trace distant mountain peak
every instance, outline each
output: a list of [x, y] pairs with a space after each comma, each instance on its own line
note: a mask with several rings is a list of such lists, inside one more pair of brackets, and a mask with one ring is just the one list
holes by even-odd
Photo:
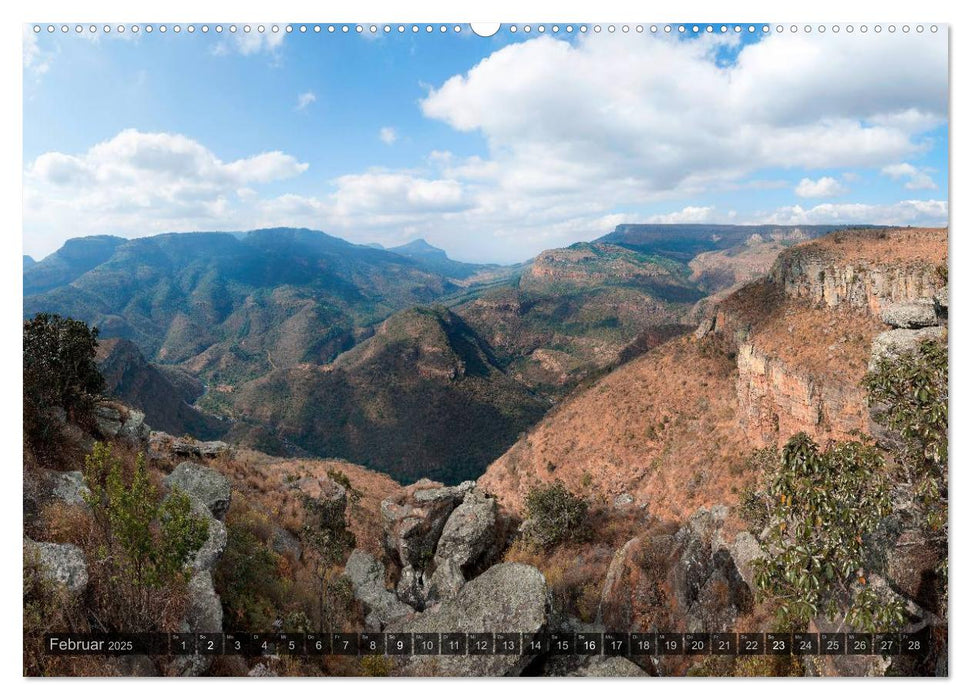
[[416, 254], [435, 254], [448, 257], [446, 251], [429, 243], [423, 238], [417, 238], [406, 244], [388, 249], [394, 252]]

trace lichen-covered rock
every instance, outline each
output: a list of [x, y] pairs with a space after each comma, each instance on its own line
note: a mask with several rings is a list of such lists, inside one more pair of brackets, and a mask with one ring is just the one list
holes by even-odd
[[946, 331], [943, 327], [930, 327], [916, 330], [906, 329], [894, 329], [881, 333], [873, 339], [869, 369], [873, 370], [881, 357], [894, 357], [914, 351], [923, 340], [935, 340], [943, 337]]
[[[535, 567], [519, 563], [503, 563], [492, 567], [465, 585], [455, 598], [416, 615], [412, 619], [390, 625], [387, 631], [440, 633], [455, 632], [505, 632], [514, 631], [533, 634], [546, 630], [549, 620], [551, 602], [545, 578]], [[473, 677], [482, 676], [516, 676], [532, 661], [533, 655], [527, 652], [521, 655], [414, 656], [401, 660], [400, 675]]]
[[364, 605], [366, 614], [365, 625], [369, 631], [380, 631], [390, 622], [415, 613], [412, 609], [403, 603], [390, 591], [384, 587], [385, 566], [364, 550], [356, 549], [351, 554], [345, 566], [344, 574], [351, 582], [355, 598]]
[[214, 458], [218, 456], [231, 451], [231, 446], [225, 442], [216, 440], [218, 441], [208, 441], [198, 442], [197, 446], [200, 456], [206, 458]]
[[76, 546], [72, 544], [61, 544], [45, 542], [34, 542], [28, 538], [24, 538], [24, 544], [25, 554], [29, 557], [35, 557], [42, 576], [50, 582], [65, 587], [71, 594], [80, 594], [86, 589], [89, 579], [86, 560], [82, 551]]
[[382, 501], [381, 510], [385, 525], [385, 548], [389, 556], [401, 565], [402, 572], [397, 588], [399, 597], [419, 609], [423, 608], [430, 590], [431, 573], [438, 544], [450, 515], [459, 505], [475, 484], [471, 481], [452, 487], [442, 486], [425, 479], [410, 486], [395, 498]]
[[147, 441], [151, 433], [151, 429], [145, 422], [145, 413], [129, 407], [127, 416], [118, 432], [118, 436], [123, 437], [136, 442], [142, 442]]
[[905, 328], [914, 329], [935, 325], [937, 321], [937, 313], [933, 299], [928, 298], [911, 301], [888, 304], [881, 309], [880, 317], [883, 322], [896, 328]]
[[221, 519], [229, 508], [231, 500], [231, 486], [228, 478], [214, 469], [190, 462], [182, 462], [163, 481], [168, 488], [178, 488], [201, 502], [207, 507], [214, 517]]
[[478, 489], [472, 489], [466, 494], [462, 503], [451, 514], [446, 522], [438, 541], [435, 556], [436, 567], [445, 561], [450, 560], [460, 568], [465, 567], [473, 563], [495, 543], [498, 509], [496, 499], [488, 496]]
[[111, 438], [116, 437], [123, 427], [121, 411], [113, 406], [102, 404], [94, 406], [93, 412], [95, 423], [99, 433], [106, 438]]
[[648, 675], [644, 670], [630, 660], [622, 657], [614, 656], [581, 656], [577, 667], [565, 675], [572, 677], [604, 677], [608, 678], [621, 677], [642, 677]]
[[228, 536], [226, 526], [214, 516], [206, 505], [197, 499], [190, 496], [193, 514], [205, 520], [207, 525], [207, 538], [198, 550], [191, 556], [191, 567], [197, 571], [211, 571], [215, 567], [226, 548]]
[[754, 561], [762, 556], [762, 550], [756, 538], [750, 532], [744, 531], [737, 535], [729, 550], [740, 575], [750, 589], [755, 590], [754, 575]]
[[[181, 632], [186, 633], [222, 633], [223, 613], [220, 599], [214, 588], [212, 576], [209, 571], [199, 571], [193, 575], [188, 584], [188, 603], [185, 617], [181, 625]], [[198, 676], [206, 672], [212, 664], [213, 656], [204, 654], [193, 654], [195, 655], [176, 656], [171, 664], [175, 675], [188, 676]]]
[[326, 476], [319, 477], [305, 477], [293, 482], [290, 487], [296, 490], [305, 498], [310, 509], [325, 527], [330, 527], [343, 523], [347, 504], [347, 492], [343, 486]]
[[52, 485], [51, 490], [53, 497], [70, 505], [85, 505], [85, 496], [90, 493], [84, 482], [83, 474], [79, 470], [69, 472], [51, 472]]

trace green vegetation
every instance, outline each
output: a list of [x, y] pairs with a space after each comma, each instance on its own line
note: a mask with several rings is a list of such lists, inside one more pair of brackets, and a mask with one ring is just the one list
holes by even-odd
[[894, 441], [892, 451], [897, 469], [895, 480], [906, 487], [907, 492], [915, 496], [915, 505], [928, 541], [936, 543], [942, 552], [938, 571], [944, 585], [942, 608], [946, 617], [947, 598], [948, 486], [948, 358], [946, 342], [929, 340], [921, 343], [915, 350], [896, 357], [882, 358], [864, 380], [876, 420], [891, 430], [898, 439]]
[[176, 489], [163, 500], [148, 478], [143, 455], [138, 455], [133, 470], [126, 470], [122, 460], [113, 455], [109, 446], [96, 442], [92, 453], [86, 457], [84, 479], [89, 492], [85, 497], [100, 536], [93, 564], [101, 569], [106, 586], [103, 592], [110, 597], [103, 601], [108, 610], [108, 623], [115, 629], [131, 632], [156, 629], [165, 601], [164, 589], [184, 582], [189, 558], [207, 539], [207, 525], [204, 519], [193, 514], [189, 497]]
[[533, 543], [541, 547], [549, 547], [567, 540], [582, 540], [586, 534], [588, 503], [580, 497], [570, 492], [561, 481], [557, 480], [548, 486], [532, 488], [526, 496], [526, 514], [529, 524], [527, 538]]
[[98, 328], [90, 328], [83, 322], [53, 314], [40, 313], [23, 323], [23, 403], [25, 432], [32, 442], [40, 444], [52, 436], [48, 412], [54, 408], [61, 408], [75, 421], [84, 422], [89, 419], [94, 400], [103, 388], [104, 381], [94, 361], [97, 346]]
[[775, 470], [770, 471], [764, 494], [769, 504], [769, 534], [764, 546], [767, 555], [756, 562], [756, 583], [760, 592], [773, 598], [781, 621], [795, 628], [803, 628], [816, 616], [822, 614], [831, 619], [848, 611], [849, 618], [867, 631], [886, 631], [903, 622], [903, 611], [900, 603], [885, 603], [866, 588], [865, 539], [891, 511], [890, 482], [884, 460], [874, 445], [856, 441], [837, 443], [823, 451], [803, 432], [787, 441]]
[[214, 584], [220, 595], [225, 617], [224, 628], [242, 631], [263, 632], [270, 630], [274, 621], [279, 618], [286, 605], [290, 588], [289, 583], [280, 573], [280, 556], [274, 553], [261, 539], [257, 524], [250, 518], [235, 517], [227, 520], [227, 546], [214, 571]]

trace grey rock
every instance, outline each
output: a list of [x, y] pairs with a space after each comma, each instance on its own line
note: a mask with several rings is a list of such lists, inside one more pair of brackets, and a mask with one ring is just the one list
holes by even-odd
[[473, 489], [466, 494], [462, 503], [451, 514], [446, 522], [438, 542], [435, 557], [436, 566], [450, 559], [461, 568], [474, 562], [492, 546], [495, 540], [498, 509], [496, 499], [489, 497], [477, 489]]
[[944, 287], [936, 292], [933, 299], [939, 316], [946, 318], [948, 314], [949, 295], [949, 291], [947, 287]]
[[201, 456], [205, 458], [214, 458], [223, 454], [231, 451], [231, 446], [222, 441], [206, 441], [197, 443], [197, 447]]
[[715, 329], [716, 323], [716, 317], [715, 315], [703, 319], [699, 324], [694, 333], [695, 340], [702, 340]]
[[625, 627], [629, 626], [631, 619], [631, 612], [628, 599], [620, 595], [622, 591], [624, 576], [628, 567], [631, 563], [631, 555], [641, 544], [641, 540], [638, 536], [630, 540], [619, 549], [615, 553], [608, 568], [598, 607], [597, 620], [603, 621], [605, 606], [610, 606], [613, 601], [623, 600], [622, 609], [612, 611], [614, 619], [621, 619], [627, 623]]
[[190, 462], [182, 462], [163, 481], [168, 488], [178, 488], [204, 504], [210, 511], [214, 517], [221, 519], [229, 508], [231, 500], [231, 486], [228, 478], [214, 469]]
[[[221, 602], [215, 591], [211, 573], [207, 571], [199, 571], [193, 575], [188, 584], [188, 603], [186, 615], [181, 625], [182, 632], [195, 634], [204, 633], [221, 633], [223, 620]], [[175, 657], [172, 666], [175, 673], [182, 676], [199, 676], [208, 670], [212, 662], [212, 655], [196, 654]]]
[[921, 299], [913, 301], [888, 304], [882, 308], [880, 315], [883, 322], [896, 328], [907, 328], [911, 329], [932, 326], [937, 323], [937, 313], [933, 299]]
[[118, 670], [119, 674], [124, 677], [154, 677], [159, 675], [159, 671], [156, 665], [150, 657], [146, 655], [137, 654], [135, 655], [125, 655], [119, 656], [114, 659], [115, 666]]
[[329, 527], [343, 524], [347, 502], [347, 493], [344, 487], [328, 477], [304, 477], [292, 483], [291, 487], [301, 493], [324, 526]]
[[640, 677], [649, 675], [643, 669], [628, 659], [616, 656], [589, 656], [579, 657], [581, 661], [577, 667], [566, 675], [572, 677], [604, 677], [608, 678], [619, 677]]
[[86, 589], [89, 579], [86, 561], [80, 548], [72, 544], [62, 544], [43, 542], [36, 542], [24, 537], [24, 549], [27, 556], [35, 557], [42, 576], [50, 582], [65, 587], [71, 594], [80, 594]]
[[96, 427], [103, 437], [108, 438], [116, 437], [123, 427], [121, 412], [116, 408], [106, 405], [96, 405], [93, 410]]
[[454, 598], [466, 583], [466, 578], [457, 560], [445, 559], [438, 563], [429, 583], [428, 591], [425, 597], [429, 600], [438, 601]]
[[474, 486], [474, 482], [466, 482], [454, 487], [444, 487], [423, 479], [409, 487], [398, 497], [381, 502], [381, 510], [385, 525], [385, 549], [389, 556], [402, 566], [402, 579], [398, 586], [399, 594], [418, 608], [423, 608], [429, 589], [430, 575], [433, 570], [436, 549], [450, 515], [462, 502]]
[[[550, 596], [543, 574], [534, 567], [518, 563], [503, 563], [492, 567], [465, 585], [455, 598], [415, 615], [413, 619], [392, 624], [387, 631], [440, 633], [451, 632], [504, 632], [513, 631], [534, 634], [545, 630], [549, 622]], [[481, 676], [514, 676], [520, 674], [534, 656], [528, 652], [521, 655], [414, 656], [401, 660], [401, 675], [476, 677]]]
[[263, 663], [257, 663], [247, 674], [248, 677], [276, 677], [279, 675]]
[[351, 554], [345, 566], [344, 574], [351, 582], [355, 597], [364, 605], [367, 617], [365, 621], [369, 631], [380, 631], [390, 622], [415, 613], [412, 609], [403, 603], [390, 591], [385, 588], [385, 566], [364, 550], [356, 549]]
[[196, 498], [190, 496], [193, 514], [205, 520], [207, 524], [207, 539], [196, 552], [192, 555], [190, 564], [195, 571], [209, 571], [214, 569], [225, 550], [227, 543], [227, 530], [225, 525], [219, 520], [214, 517], [208, 507]]
[[131, 408], [128, 411], [128, 416], [125, 420], [118, 433], [119, 436], [138, 442], [146, 441], [149, 438], [151, 431], [150, 427], [145, 423], [145, 413]]
[[896, 357], [915, 350], [922, 341], [942, 338], [945, 333], [944, 327], [931, 327], [916, 330], [904, 329], [897, 329], [886, 331], [877, 335], [872, 344], [869, 370], [875, 369], [878, 360], [883, 357]]
[[762, 556], [762, 549], [755, 537], [750, 532], [744, 531], [737, 535], [729, 550], [740, 575], [750, 589], [755, 590], [754, 577], [754, 561]]
[[52, 479], [53, 482], [51, 492], [54, 497], [70, 505], [86, 505], [84, 497], [91, 492], [84, 483], [84, 478], [82, 472], [78, 471], [73, 471], [69, 472], [52, 472]]
[[296, 561], [300, 560], [302, 553], [302, 547], [299, 539], [286, 529], [281, 527], [275, 527], [272, 534], [270, 543], [271, 547], [277, 554], [289, 556]]
[[634, 497], [629, 493], [622, 493], [615, 498], [613, 502], [613, 507], [618, 509], [625, 508], [632, 505], [634, 502]]

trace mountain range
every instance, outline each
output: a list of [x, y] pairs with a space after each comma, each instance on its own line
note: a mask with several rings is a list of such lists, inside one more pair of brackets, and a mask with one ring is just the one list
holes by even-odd
[[165, 234], [134, 239], [105, 236], [71, 239], [52, 255], [24, 268], [24, 317], [43, 311], [72, 316], [99, 327], [108, 344], [100, 357], [115, 395], [156, 415], [148, 422], [169, 432], [218, 435], [274, 453], [346, 458], [404, 481], [429, 476], [449, 484], [478, 476], [553, 406], [598, 377], [692, 328], [708, 300], [766, 272], [780, 249], [823, 234], [835, 227], [787, 227], [626, 225], [595, 241], [547, 251], [518, 266], [460, 263], [422, 239], [391, 249], [357, 245], [318, 231], [279, 228], [250, 231]]

